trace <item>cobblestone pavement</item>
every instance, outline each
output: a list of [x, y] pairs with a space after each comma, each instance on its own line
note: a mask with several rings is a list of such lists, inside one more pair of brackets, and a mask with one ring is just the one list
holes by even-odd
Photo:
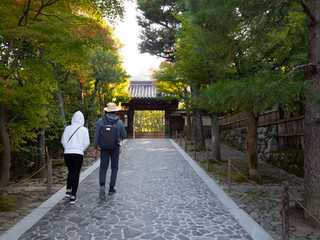
[[[289, 221], [290, 225], [289, 232], [289, 240], [320, 240], [320, 229], [319, 224], [310, 222], [303, 219], [303, 211], [296, 200], [304, 206], [304, 184], [303, 179], [287, 172], [272, 166], [262, 161], [259, 161], [259, 171], [262, 178], [265, 182], [262, 184], [253, 184], [242, 178], [236, 180], [232, 180], [231, 185], [231, 191], [228, 193], [227, 176], [227, 159], [230, 157], [234, 166], [244, 175], [248, 172], [247, 162], [245, 153], [221, 143], [221, 158], [222, 164], [214, 161], [210, 166], [210, 171], [205, 171], [209, 176], [213, 178], [220, 188], [224, 190], [232, 200], [261, 226], [274, 240], [282, 240], [282, 219], [281, 215], [282, 203], [282, 182], [289, 182], [289, 191], [295, 198], [289, 196], [289, 203], [290, 207], [289, 214]], [[205, 170], [206, 152], [197, 152], [197, 156], [195, 162]], [[188, 145], [188, 154], [194, 159], [193, 145]], [[239, 175], [236, 170], [232, 167], [232, 175]], [[184, 142], [180, 143], [179, 138], [177, 142], [184, 149], [185, 147]], [[210, 147], [209, 139], [206, 145]]]
[[[98, 195], [98, 168], [80, 184], [78, 192], [78, 202], [71, 206], [68, 201], [63, 199], [32, 227], [22, 235], [20, 239], [132, 239], [196, 239], [215, 239], [219, 240], [228, 239], [253, 239], [227, 210], [171, 143], [166, 139], [149, 140], [145, 139], [127, 140], [122, 150], [116, 188], [118, 192], [112, 196], [107, 196], [106, 200], [99, 200]], [[107, 176], [107, 184], [110, 176], [110, 169]]]

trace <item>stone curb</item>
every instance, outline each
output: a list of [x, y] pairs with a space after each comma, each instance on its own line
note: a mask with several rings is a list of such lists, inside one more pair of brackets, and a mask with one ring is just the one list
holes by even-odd
[[[18, 239], [30, 228], [38, 221], [48, 212], [59, 202], [64, 198], [66, 186], [63, 186], [62, 188], [47, 200], [39, 206], [36, 209], [26, 216], [15, 225], [6, 232], [0, 236], [0, 240], [14, 240]], [[100, 163], [98, 159], [96, 162], [83, 172], [80, 175], [79, 184], [97, 168], [98, 168]]]
[[220, 201], [239, 223], [248, 233], [254, 240], [273, 240], [273, 238], [255, 221], [244, 211], [237, 206], [234, 202], [217, 184], [212, 177], [209, 177], [203, 169], [186, 153], [182, 150], [180, 146], [175, 143], [171, 138], [170, 140], [171, 142], [185, 159], [194, 170], [199, 176], [207, 185], [212, 192], [217, 196]]

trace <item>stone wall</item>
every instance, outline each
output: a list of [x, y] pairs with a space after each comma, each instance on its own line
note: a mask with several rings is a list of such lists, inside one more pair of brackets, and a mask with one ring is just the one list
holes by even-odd
[[[281, 150], [278, 136], [277, 125], [267, 125], [269, 126], [258, 127], [258, 145], [259, 153], [258, 157], [259, 159], [275, 166], [286, 171], [294, 174], [300, 177], [303, 177], [303, 173], [304, 159], [302, 150], [287, 150], [285, 151]], [[221, 141], [241, 151], [245, 152], [246, 128], [242, 128], [240, 129], [220, 131], [220, 135]]]

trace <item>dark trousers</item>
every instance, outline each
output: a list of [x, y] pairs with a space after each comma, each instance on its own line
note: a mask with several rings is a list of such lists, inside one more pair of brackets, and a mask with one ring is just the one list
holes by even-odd
[[83, 160], [83, 155], [77, 154], [64, 154], [65, 163], [66, 163], [68, 169], [67, 184], [67, 189], [71, 189], [72, 191], [71, 195], [74, 196], [76, 195], [78, 187], [79, 182], [79, 178], [80, 172], [82, 166]]
[[102, 150], [101, 148], [100, 158], [101, 160], [100, 161], [99, 180], [100, 186], [104, 186], [106, 181], [106, 175], [109, 165], [110, 159], [111, 161], [111, 173], [110, 184], [109, 182], [110, 187], [114, 187], [116, 183], [116, 181], [118, 170], [119, 156], [119, 152], [120, 146], [118, 146], [113, 150]]

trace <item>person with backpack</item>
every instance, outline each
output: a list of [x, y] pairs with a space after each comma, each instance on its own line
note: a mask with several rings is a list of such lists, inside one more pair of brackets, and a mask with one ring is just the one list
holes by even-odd
[[88, 129], [84, 125], [84, 116], [80, 110], [74, 113], [71, 121], [71, 125], [67, 126], [64, 130], [61, 140], [61, 142], [64, 148], [64, 159], [68, 169], [67, 183], [66, 190], [66, 198], [70, 198], [70, 204], [74, 204], [77, 200], [76, 194], [78, 188], [80, 171], [83, 163], [84, 151], [89, 147], [90, 143], [90, 139]]
[[109, 195], [112, 195], [116, 193], [115, 187], [117, 176], [119, 159], [120, 147], [120, 137], [124, 140], [127, 136], [123, 123], [115, 113], [120, 110], [115, 103], [108, 103], [107, 107], [103, 109], [106, 111], [106, 115], [98, 120], [96, 127], [94, 138], [95, 157], [99, 155], [98, 147], [100, 147], [100, 158], [99, 181], [100, 187], [99, 196], [100, 200], [105, 198], [105, 189], [106, 175], [108, 168], [110, 160], [111, 160], [111, 174], [109, 186]]

